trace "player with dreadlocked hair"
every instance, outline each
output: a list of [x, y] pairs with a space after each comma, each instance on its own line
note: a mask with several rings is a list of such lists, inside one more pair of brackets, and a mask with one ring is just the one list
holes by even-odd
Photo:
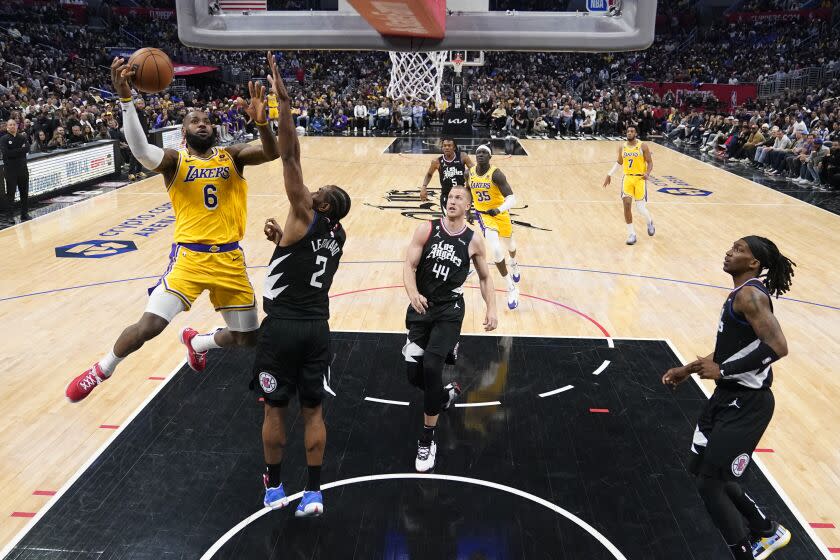
[[251, 387], [265, 400], [262, 436], [266, 469], [263, 478], [265, 487], [264, 506], [272, 508], [284, 507], [289, 502], [281, 480], [281, 468], [286, 442], [286, 414], [290, 400], [297, 393], [304, 425], [304, 438], [308, 477], [302, 499], [295, 512], [296, 517], [318, 516], [324, 512], [324, 505], [320, 487], [320, 475], [327, 441], [321, 403], [327, 394], [334, 394], [329, 387], [331, 354], [329, 320], [329, 290], [341, 259], [346, 236], [341, 221], [350, 210], [351, 202], [348, 192], [335, 185], [326, 185], [315, 191], [309, 191], [304, 184], [300, 160], [300, 146], [292, 120], [289, 95], [281, 80], [274, 85], [279, 104], [278, 144], [283, 166], [283, 180], [290, 207], [283, 230], [273, 219], [266, 222], [265, 235], [277, 246], [269, 263], [263, 292], [266, 317], [260, 326]]
[[717, 330], [717, 338], [714, 352], [685, 366], [669, 369], [662, 378], [663, 384], [676, 386], [695, 372], [700, 378], [715, 380], [716, 389], [700, 416], [693, 438], [690, 470], [696, 476], [697, 488], [709, 513], [736, 560], [764, 559], [790, 542], [792, 534], [777, 522], [767, 518], [738, 482], [750, 463], [752, 453], [770, 422], [774, 409], [774, 398], [770, 388], [773, 380], [772, 363], [788, 354], [786, 339], [773, 313], [772, 296], [778, 297], [790, 289], [795, 263], [781, 253], [773, 242], [763, 237], [748, 236], [736, 241], [725, 255], [723, 270], [732, 276], [734, 287], [723, 306]]

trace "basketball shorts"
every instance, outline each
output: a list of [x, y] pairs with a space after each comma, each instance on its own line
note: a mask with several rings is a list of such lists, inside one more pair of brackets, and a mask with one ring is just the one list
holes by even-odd
[[326, 319], [309, 320], [282, 319], [266, 316], [260, 327], [250, 388], [264, 398], [268, 404], [285, 407], [296, 392], [302, 406], [313, 408], [319, 405], [327, 393], [334, 394], [329, 387], [330, 365], [332, 358], [330, 347], [330, 328]]
[[454, 301], [436, 304], [431, 303], [425, 314], [419, 314], [409, 305], [406, 315], [406, 323], [408, 343], [414, 343], [426, 353], [432, 353], [444, 358], [452, 351], [459, 338], [465, 313], [465, 307], [463, 297]]
[[623, 177], [621, 197], [631, 197], [635, 200], [647, 200], [646, 182], [643, 176], [636, 176], [628, 175]]
[[506, 211], [495, 216], [491, 216], [482, 212], [476, 210], [475, 214], [478, 222], [484, 234], [488, 229], [496, 231], [501, 238], [510, 238], [512, 235], [512, 224], [510, 214]]
[[742, 476], [750, 462], [752, 454], [757, 446], [773, 415], [775, 401], [771, 390], [767, 389], [754, 390], [746, 389], [741, 390], [718, 387], [706, 405], [700, 416], [694, 433], [689, 468], [692, 473], [721, 478], [725, 480], [736, 480]]
[[255, 309], [256, 305], [254, 291], [247, 274], [244, 253], [241, 249], [221, 253], [195, 252], [177, 244], [173, 244], [168, 268], [156, 285], [149, 289], [150, 295], [159, 283], [163, 285], [166, 291], [178, 297], [187, 311], [203, 291], [208, 290], [211, 303], [217, 311], [228, 310], [244, 310]]
[[275, 108], [269, 108], [268, 115], [269, 119], [270, 119], [274, 120], [279, 119], [279, 110]]

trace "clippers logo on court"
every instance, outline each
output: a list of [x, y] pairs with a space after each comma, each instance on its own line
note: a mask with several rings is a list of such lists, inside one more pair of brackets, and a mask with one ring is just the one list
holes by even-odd
[[[405, 217], [424, 221], [440, 217], [441, 211], [439, 204], [431, 201], [437, 199], [440, 191], [430, 188], [427, 192], [430, 201], [420, 201], [420, 189], [388, 190], [384, 198], [391, 203], [402, 203], [393, 205], [380, 205], [365, 203], [365, 205], [382, 210], [393, 210], [398, 211]], [[527, 209], [527, 205], [512, 209], [510, 213], [513, 225], [543, 231], [553, 231], [548, 228], [544, 228], [521, 220], [515, 212]]]
[[277, 381], [275, 377], [271, 374], [267, 372], [261, 372], [259, 376], [259, 381], [263, 392], [268, 393], [274, 392], [277, 388]]
[[137, 250], [135, 243], [131, 241], [109, 240], [91, 240], [71, 244], [55, 248], [55, 255], [59, 258], [104, 258]]
[[733, 462], [732, 465], [732, 471], [734, 476], [738, 477], [742, 476], [750, 462], [750, 457], [747, 453], [739, 455]]

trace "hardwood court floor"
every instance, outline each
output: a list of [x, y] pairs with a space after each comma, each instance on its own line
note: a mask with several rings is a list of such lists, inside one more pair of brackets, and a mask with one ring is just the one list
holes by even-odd
[[[840, 523], [840, 433], [835, 429], [840, 383], [832, 368], [839, 356], [835, 334], [840, 326], [840, 291], [837, 282], [840, 217], [659, 146], [653, 146], [656, 180], [649, 184], [650, 204], [658, 232], [651, 240], [638, 225], [639, 243], [626, 247], [617, 180], [606, 192], [600, 184], [615, 155], [616, 142], [525, 141], [529, 156], [495, 156], [492, 162], [505, 171], [523, 209], [515, 210], [517, 220], [536, 226], [515, 228], [523, 276], [521, 308], [508, 312], [501, 293], [499, 333], [522, 335], [640, 337], [671, 339], [686, 359], [712, 351], [720, 307], [731, 284], [721, 269], [724, 253], [735, 239], [748, 234], [767, 235], [798, 264], [791, 294], [776, 303], [776, 312], [789, 341], [790, 353], [776, 368], [776, 415], [761, 444], [763, 461], [810, 523]], [[0, 232], [0, 323], [3, 390], [0, 396], [0, 545], [9, 541], [28, 521], [8, 515], [37, 513], [50, 498], [33, 492], [58, 491], [113, 433], [108, 427], [123, 423], [182, 359], [177, 331], [187, 323], [203, 331], [222, 323], [204, 296], [163, 334], [120, 365], [115, 376], [81, 404], [71, 405], [62, 396], [66, 383], [107, 351], [123, 327], [143, 313], [147, 288], [165, 268], [172, 231], [161, 177], [153, 178]], [[349, 233], [343, 264], [334, 282], [331, 326], [336, 330], [397, 331], [403, 328], [405, 297], [401, 284], [401, 262], [407, 240], [418, 222], [410, 217], [430, 214], [410, 192], [418, 189], [431, 157], [383, 153], [393, 138], [303, 138], [304, 175], [309, 185], [340, 183], [353, 195], [353, 209], [344, 223]], [[250, 184], [248, 229], [243, 243], [258, 296], [271, 248], [260, 231], [266, 216], [284, 217], [287, 209], [278, 161], [245, 171]], [[137, 249], [104, 258], [57, 258], [55, 248], [92, 240], [135, 243]], [[483, 314], [478, 290], [467, 290], [468, 308], [464, 332], [480, 333]], [[840, 547], [840, 530], [819, 530], [827, 545]]]

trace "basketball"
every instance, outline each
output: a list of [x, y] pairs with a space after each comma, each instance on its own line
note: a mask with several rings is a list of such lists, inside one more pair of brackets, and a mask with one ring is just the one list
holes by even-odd
[[156, 48], [141, 48], [133, 53], [127, 63], [135, 72], [132, 81], [134, 87], [143, 92], [150, 93], [157, 93], [167, 88], [173, 79], [174, 71], [172, 61], [165, 52]]
[[839, 284], [840, 248], [840, 0], [0, 0], [0, 365], [0, 560], [169, 557], [204, 559], [334, 558], [381, 558], [421, 560], [840, 560], [840, 406], [840, 379], [832, 374], [840, 358]]

